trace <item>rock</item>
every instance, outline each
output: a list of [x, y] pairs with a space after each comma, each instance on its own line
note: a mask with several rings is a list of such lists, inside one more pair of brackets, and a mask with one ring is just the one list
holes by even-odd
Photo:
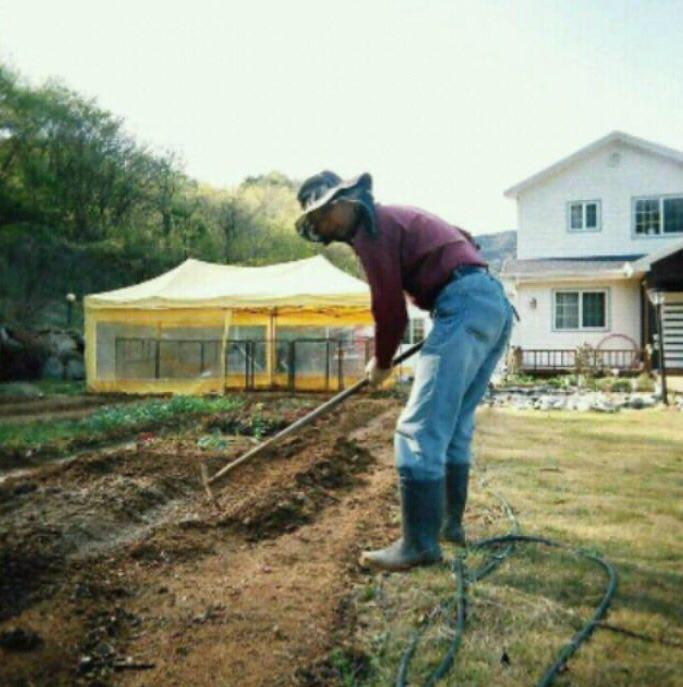
[[587, 412], [591, 410], [591, 401], [585, 398], [579, 398], [576, 403], [575, 408], [578, 412]]
[[637, 396], [633, 396], [630, 402], [629, 407], [633, 409], [643, 409], [652, 408], [656, 405], [656, 401], [651, 397]]
[[95, 647], [94, 652], [99, 656], [103, 658], [108, 658], [114, 656], [115, 652], [114, 647], [110, 644], [105, 642], [101, 642]]
[[546, 411], [555, 410], [561, 410], [565, 408], [566, 402], [564, 397], [551, 394], [553, 395], [546, 395], [542, 396], [534, 403], [533, 407], [538, 410]]
[[18, 351], [22, 349], [22, 344], [13, 337], [12, 332], [5, 327], [0, 325], [0, 344], [2, 347], [12, 351]]
[[605, 399], [596, 399], [591, 405], [591, 409], [598, 412], [603, 412], [612, 413], [617, 412], [618, 408], [614, 404], [610, 402]]
[[577, 406], [580, 400], [581, 400], [579, 396], [574, 394], [567, 398], [566, 405], [566, 409], [568, 410], [577, 411]]
[[46, 359], [42, 369], [42, 377], [49, 379], [64, 379], [64, 366], [57, 356], [51, 355]]
[[37, 331], [19, 329], [0, 326], [0, 355], [3, 359], [4, 364], [0, 370], [0, 379], [10, 380], [33, 379], [43, 377], [61, 379], [66, 371], [69, 379], [80, 379], [84, 378], [83, 362], [84, 342], [82, 336], [76, 332], [57, 329], [48, 329]]
[[526, 399], [515, 399], [514, 404], [516, 408], [523, 410], [533, 409], [534, 405], [529, 399]]
[[65, 378], [68, 380], [81, 380], [85, 379], [85, 370], [82, 358], [71, 357], [66, 363], [64, 371]]
[[0, 633], [0, 647], [9, 651], [24, 652], [33, 651], [43, 644], [42, 638], [35, 632], [31, 630], [26, 630], [17, 627]]
[[60, 357], [68, 353], [78, 351], [78, 343], [74, 335], [66, 331], [54, 330], [48, 330], [43, 336], [44, 342], [53, 353]]
[[77, 670], [79, 674], [86, 674], [92, 672], [96, 666], [96, 663], [92, 656], [82, 656], [79, 662]]

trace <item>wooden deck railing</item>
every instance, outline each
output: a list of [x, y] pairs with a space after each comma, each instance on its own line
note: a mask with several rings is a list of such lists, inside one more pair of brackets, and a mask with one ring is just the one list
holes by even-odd
[[[539, 371], [575, 369], [577, 362], [577, 349], [523, 349], [521, 365], [523, 371]], [[608, 349], [604, 350], [593, 350], [588, 353], [587, 367], [625, 370], [630, 369], [637, 369], [642, 359], [642, 351], [633, 349]]]

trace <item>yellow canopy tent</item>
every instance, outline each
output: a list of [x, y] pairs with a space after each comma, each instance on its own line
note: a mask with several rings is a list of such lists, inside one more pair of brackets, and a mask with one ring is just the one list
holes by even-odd
[[165, 274], [139, 284], [109, 292], [85, 296], [86, 369], [88, 388], [95, 391], [202, 393], [223, 393], [226, 388], [291, 388], [295, 369], [297, 388], [315, 389], [338, 388], [361, 373], [367, 352], [361, 356], [351, 334], [372, 324], [368, 284], [338, 269], [321, 256], [306, 259], [261, 267], [247, 267], [215, 264], [189, 259]]

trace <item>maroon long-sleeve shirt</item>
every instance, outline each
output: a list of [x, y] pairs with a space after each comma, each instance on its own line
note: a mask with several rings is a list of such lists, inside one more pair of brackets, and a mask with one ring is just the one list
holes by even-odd
[[363, 266], [371, 289], [372, 309], [375, 325], [375, 353], [380, 367], [388, 369], [402, 338], [408, 319], [404, 291], [422, 309], [431, 310], [442, 286], [449, 280], [454, 269], [465, 264], [487, 266], [481, 255], [460, 229], [425, 211], [413, 207], [375, 204], [378, 235], [372, 236], [360, 226], [350, 242]]

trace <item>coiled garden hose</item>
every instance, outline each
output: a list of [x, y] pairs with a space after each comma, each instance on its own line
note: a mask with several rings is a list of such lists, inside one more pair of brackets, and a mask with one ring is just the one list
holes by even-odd
[[[510, 555], [518, 543], [533, 543], [566, 550], [598, 565], [607, 574], [608, 582], [607, 587], [599, 604], [591, 617], [583, 626], [558, 653], [554, 661], [546, 670], [536, 687], [549, 687], [570, 658], [590, 636], [607, 610], [616, 591], [617, 585], [617, 572], [613, 565], [598, 555], [579, 549], [573, 549], [562, 543], [542, 537], [519, 534], [519, 526], [509, 505], [502, 497], [496, 495], [502, 502], [512, 523], [511, 532], [506, 535], [479, 540], [473, 543], [462, 553], [455, 556], [450, 565], [451, 571], [455, 578], [457, 590], [455, 596], [444, 605], [449, 611], [455, 603], [457, 610], [454, 625], [454, 633], [443, 659], [423, 683], [426, 687], [433, 687], [449, 673], [458, 650], [464, 633], [467, 598], [466, 593], [467, 587], [488, 576]], [[410, 663], [415, 653], [420, 639], [427, 626], [414, 633], [400, 660], [396, 682], [396, 687], [406, 687]], [[478, 568], [469, 574], [465, 563], [468, 552], [500, 547], [506, 545], [502, 551], [494, 553]]]

